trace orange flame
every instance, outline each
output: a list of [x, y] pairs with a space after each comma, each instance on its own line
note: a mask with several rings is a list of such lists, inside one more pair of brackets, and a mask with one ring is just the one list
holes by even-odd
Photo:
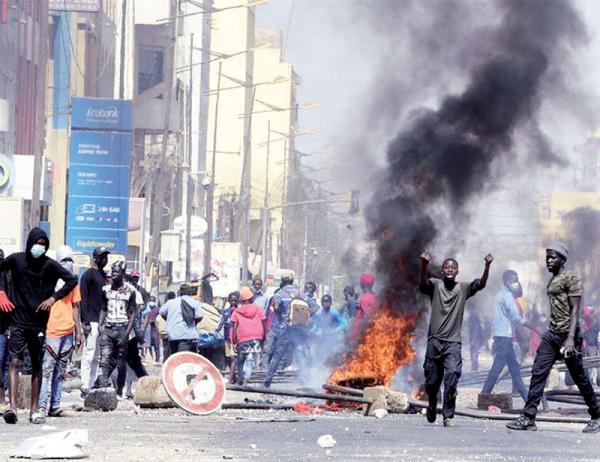
[[415, 353], [411, 344], [413, 331], [417, 321], [418, 315], [406, 314], [400, 316], [393, 314], [389, 306], [385, 304], [376, 314], [371, 324], [363, 334], [359, 344], [355, 351], [347, 358], [344, 364], [335, 369], [330, 377], [329, 382], [333, 384], [347, 383], [353, 380], [361, 380], [368, 379], [374, 381], [378, 385], [388, 386], [399, 368], [404, 365], [411, 363]]

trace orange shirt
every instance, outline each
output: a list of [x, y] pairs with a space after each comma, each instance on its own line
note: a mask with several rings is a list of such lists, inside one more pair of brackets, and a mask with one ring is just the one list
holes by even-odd
[[78, 284], [73, 291], [62, 299], [57, 301], [52, 307], [50, 313], [46, 331], [46, 337], [61, 337], [70, 334], [74, 332], [75, 324], [73, 317], [73, 304], [81, 302], [81, 296], [79, 286]]

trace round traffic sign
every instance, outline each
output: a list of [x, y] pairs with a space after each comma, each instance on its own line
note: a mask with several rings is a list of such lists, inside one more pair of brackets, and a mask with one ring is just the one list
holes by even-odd
[[207, 415], [217, 410], [223, 402], [225, 393], [225, 386], [223, 378], [218, 369], [209, 361], [201, 355], [190, 352], [180, 352], [169, 356], [162, 368], [162, 381], [169, 397], [181, 408], [193, 414], [200, 415]]

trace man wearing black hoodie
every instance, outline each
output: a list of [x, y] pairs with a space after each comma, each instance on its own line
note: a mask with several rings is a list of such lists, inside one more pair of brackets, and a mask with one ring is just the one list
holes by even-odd
[[[29, 350], [32, 366], [31, 401], [30, 415], [36, 413], [42, 377], [42, 365], [44, 338], [50, 310], [54, 303], [70, 293], [77, 286], [77, 278], [55, 261], [45, 255], [49, 247], [49, 238], [42, 229], [34, 227], [29, 234], [25, 251], [12, 254], [0, 261], [0, 272], [10, 271], [13, 293], [14, 308], [10, 310], [10, 321], [8, 347], [9, 353], [9, 382], [10, 410], [4, 413], [4, 422], [13, 424], [17, 422], [18, 373], [25, 348]], [[54, 290], [59, 279], [63, 280], [64, 284], [58, 291]]]

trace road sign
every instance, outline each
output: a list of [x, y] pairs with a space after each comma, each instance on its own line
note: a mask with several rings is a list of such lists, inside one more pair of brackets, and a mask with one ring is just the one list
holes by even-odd
[[223, 378], [218, 369], [209, 361], [199, 354], [188, 352], [180, 352], [169, 356], [162, 368], [162, 381], [169, 397], [181, 408], [193, 414], [200, 415], [211, 414], [220, 408], [224, 399], [225, 391], [225, 386]]

